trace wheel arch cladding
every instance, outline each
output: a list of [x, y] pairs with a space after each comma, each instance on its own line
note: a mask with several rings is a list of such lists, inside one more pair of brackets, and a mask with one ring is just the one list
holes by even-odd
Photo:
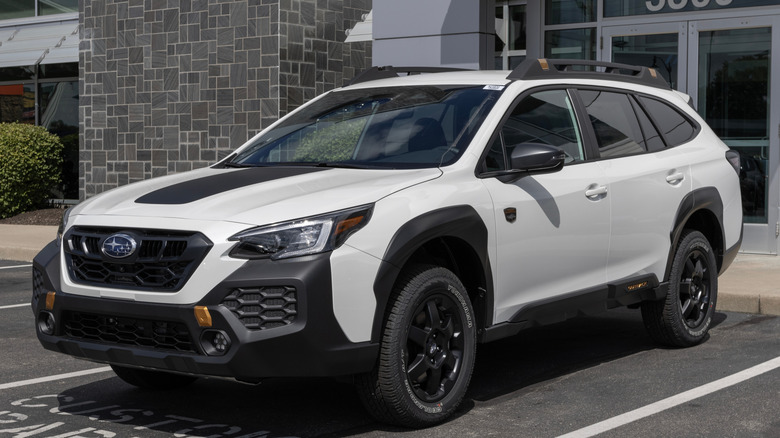
[[393, 236], [386, 250], [374, 283], [374, 291], [377, 303], [372, 330], [371, 340], [378, 343], [381, 339], [382, 324], [386, 314], [390, 297], [400, 275], [406, 267], [416, 264], [425, 264], [438, 265], [449, 269], [459, 278], [466, 288], [475, 311], [478, 328], [484, 327], [490, 320], [492, 305], [492, 277], [488, 254], [488, 230], [482, 219], [473, 207], [466, 205], [459, 205], [435, 210], [414, 218], [399, 228]]
[[676, 217], [675, 223], [671, 233], [671, 245], [663, 281], [668, 281], [674, 254], [684, 230], [689, 229], [700, 231], [708, 240], [713, 249], [719, 273], [724, 262], [725, 244], [725, 237], [723, 223], [723, 204], [718, 190], [713, 187], [706, 187], [695, 190], [687, 195], [681, 202]]

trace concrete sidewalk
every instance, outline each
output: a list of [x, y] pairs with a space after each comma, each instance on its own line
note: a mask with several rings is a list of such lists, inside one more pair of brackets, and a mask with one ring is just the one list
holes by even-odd
[[[739, 254], [733, 264], [719, 279], [719, 296], [717, 306], [719, 310], [776, 315], [780, 315], [780, 256], [774, 256]], [[57, 226], [0, 225], [0, 260], [31, 261], [37, 252], [56, 237]]]

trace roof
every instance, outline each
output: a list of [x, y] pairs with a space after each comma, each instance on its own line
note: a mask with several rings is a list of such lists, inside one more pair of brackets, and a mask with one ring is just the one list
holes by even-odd
[[40, 64], [78, 62], [79, 34], [79, 25], [77, 21], [30, 24], [4, 28], [0, 29], [0, 67], [30, 66]]

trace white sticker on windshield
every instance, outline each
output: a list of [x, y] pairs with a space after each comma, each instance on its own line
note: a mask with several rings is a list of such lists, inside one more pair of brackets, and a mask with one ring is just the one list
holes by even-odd
[[504, 88], [504, 86], [502, 85], [487, 85], [483, 88], [486, 90], [502, 91]]

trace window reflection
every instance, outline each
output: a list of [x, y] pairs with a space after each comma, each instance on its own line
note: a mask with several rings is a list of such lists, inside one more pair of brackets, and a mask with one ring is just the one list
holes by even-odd
[[18, 122], [31, 124], [35, 124], [35, 93], [33, 84], [13, 84], [11, 85], [0, 85], [0, 122], [9, 123]]
[[39, 0], [39, 15], [48, 15], [66, 13], [78, 12], [78, 0]]
[[767, 171], [769, 160], [769, 95], [771, 28], [762, 28], [722, 30], [699, 33], [699, 59], [698, 110], [715, 132], [727, 145], [741, 153], [741, 165], [740, 180], [744, 219], [745, 223], [767, 223]]
[[40, 125], [45, 127], [51, 132], [59, 136], [64, 146], [63, 154], [62, 183], [56, 195], [66, 199], [78, 199], [78, 81], [70, 82], [41, 83], [39, 93], [41, 114], [40, 119]]

